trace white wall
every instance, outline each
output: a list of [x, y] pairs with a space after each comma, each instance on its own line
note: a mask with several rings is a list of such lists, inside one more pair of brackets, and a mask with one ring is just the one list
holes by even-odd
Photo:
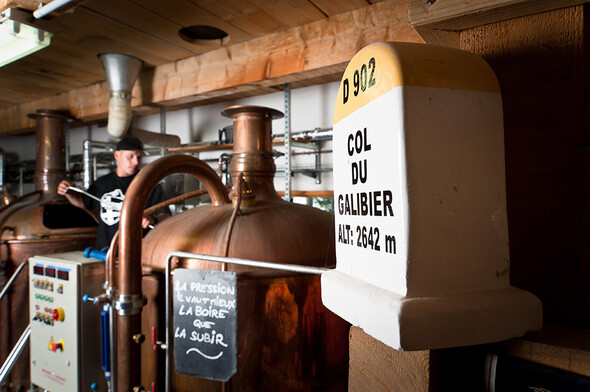
[[[230, 105], [243, 104], [265, 106], [284, 111], [284, 93], [280, 91], [275, 93], [175, 111], [166, 112], [166, 133], [178, 135], [182, 144], [195, 142], [218, 141], [218, 129], [232, 123], [231, 119], [222, 116], [221, 111]], [[291, 103], [290, 108], [292, 132], [312, 130], [316, 128], [330, 128], [332, 124], [333, 114], [339, 82], [325, 84], [291, 90]], [[0, 137], [0, 147], [7, 155], [8, 159], [29, 160], [35, 159], [35, 134]], [[106, 133], [106, 128], [94, 125], [68, 129], [70, 155], [81, 154], [84, 141], [88, 139], [98, 141], [115, 141]], [[315, 179], [297, 173], [292, 180], [292, 190], [333, 190], [332, 173], [328, 172], [321, 175], [321, 184], [316, 184]], [[138, 128], [158, 132], [160, 131], [160, 114], [136, 118], [133, 125]], [[313, 155], [293, 156], [292, 169], [313, 168], [316, 160]], [[273, 134], [283, 134], [285, 130], [284, 119], [273, 120]], [[332, 153], [321, 154], [322, 167], [332, 167]], [[275, 184], [277, 190], [284, 190], [285, 179], [280, 172], [276, 177]], [[199, 154], [201, 159], [216, 158], [222, 153], [218, 151]], [[321, 150], [332, 150], [331, 141], [321, 142]], [[278, 171], [284, 169], [284, 158], [277, 158], [276, 163]], [[294, 152], [305, 151], [298, 148], [293, 148]], [[211, 163], [212, 167], [217, 170], [217, 163]], [[32, 190], [32, 185], [27, 185], [27, 191]], [[283, 151], [280, 145], [276, 150]], [[13, 184], [11, 190], [15, 189]]]

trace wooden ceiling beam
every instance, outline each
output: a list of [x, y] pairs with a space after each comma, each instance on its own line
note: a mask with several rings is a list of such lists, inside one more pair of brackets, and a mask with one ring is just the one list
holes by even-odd
[[[295, 87], [325, 81], [339, 80], [347, 63], [360, 49], [373, 42], [388, 41], [424, 42], [408, 22], [408, 0], [391, 0], [377, 3], [360, 9], [233, 45], [175, 62], [142, 70], [133, 91], [132, 105], [135, 115], [144, 115], [158, 111], [163, 105], [171, 110], [271, 92], [284, 83], [296, 83]], [[54, 96], [0, 110], [0, 135], [29, 132], [36, 125], [26, 115], [42, 108], [68, 111], [82, 122], [92, 122], [107, 118], [109, 91], [106, 81]]]
[[459, 48], [459, 35], [461, 31], [474, 27], [529, 15], [577, 5], [587, 2], [587, 0], [474, 0], [468, 1], [462, 0], [409, 0], [409, 24], [416, 29], [426, 43]]

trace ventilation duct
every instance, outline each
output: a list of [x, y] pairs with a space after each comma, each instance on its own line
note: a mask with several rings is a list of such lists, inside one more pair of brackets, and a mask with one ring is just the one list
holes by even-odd
[[109, 109], [107, 130], [110, 135], [116, 138], [120, 138], [124, 137], [131, 123], [131, 92], [136, 80], [143, 65], [143, 61], [133, 56], [122, 54], [99, 54], [99, 58], [104, 68], [110, 91]]
[[144, 62], [133, 56], [122, 54], [100, 54], [98, 57], [102, 63], [106, 76], [110, 91], [109, 109], [107, 131], [112, 137], [119, 139], [124, 137], [128, 132], [132, 135], [140, 139], [146, 145], [164, 147], [180, 145], [180, 138], [175, 135], [167, 135], [135, 128], [129, 129], [132, 117], [131, 104], [131, 92]]

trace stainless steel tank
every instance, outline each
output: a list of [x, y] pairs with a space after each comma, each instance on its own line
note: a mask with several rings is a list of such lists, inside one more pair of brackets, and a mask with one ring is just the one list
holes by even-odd
[[[309, 266], [330, 267], [335, 265], [333, 214], [307, 206], [286, 202], [277, 195], [273, 183], [275, 168], [272, 146], [271, 121], [283, 115], [276, 110], [253, 106], [235, 106], [223, 110], [224, 115], [234, 119], [234, 152], [230, 168], [234, 184], [231, 194], [232, 204], [222, 196], [214, 196], [212, 205], [194, 208], [161, 222], [144, 238], [141, 254], [144, 275], [161, 275], [167, 256], [172, 250]], [[238, 371], [227, 384], [175, 373], [171, 382], [173, 391], [308, 391], [317, 390], [334, 391], [347, 389], [348, 350], [348, 324], [325, 308], [321, 301], [319, 276], [265, 270], [193, 259], [179, 261], [176, 267], [236, 271], [238, 279]], [[142, 348], [141, 383], [146, 386], [157, 380], [158, 388], [163, 388], [162, 370], [163, 360], [145, 343]], [[149, 336], [152, 325], [163, 331], [163, 293], [154, 294], [152, 280], [147, 307], [143, 308], [142, 333]], [[179, 162], [190, 158], [169, 156], [151, 164], [167, 166], [167, 170], [143, 168], [132, 185], [140, 191], [143, 182], [154, 184], [155, 178], [172, 170], [173, 159]], [[122, 228], [122, 241], [128, 241], [127, 250], [132, 251], [132, 242], [124, 236], [135, 231]], [[238, 195], [239, 175], [243, 175], [243, 191]], [[124, 245], [121, 241], [121, 258], [126, 259]], [[137, 368], [133, 365], [124, 372], [133, 373]], [[224, 189], [218, 179], [215, 189]], [[239, 198], [239, 212], [234, 211]]]
[[[57, 194], [57, 184], [66, 177], [65, 156], [65, 122], [70, 118], [66, 113], [50, 110], [39, 110], [34, 114], [28, 115], [36, 120], [36, 168], [34, 177], [35, 191], [18, 199], [10, 205], [0, 208], [0, 280], [8, 280], [19, 264], [32, 256], [82, 249], [95, 243], [97, 221], [88, 211], [72, 206], [64, 197]], [[4, 361], [12, 348], [29, 322], [28, 301], [28, 269], [24, 269], [0, 304], [0, 361]], [[25, 350], [16, 364], [9, 378], [14, 390], [20, 385], [29, 388], [29, 350]]]

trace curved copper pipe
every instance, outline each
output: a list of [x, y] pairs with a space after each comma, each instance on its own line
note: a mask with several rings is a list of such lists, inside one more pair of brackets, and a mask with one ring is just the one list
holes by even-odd
[[[145, 205], [151, 191], [159, 181], [169, 175], [177, 173], [185, 173], [193, 175], [203, 183], [210, 194], [212, 205], [219, 206], [230, 202], [225, 187], [213, 169], [199, 159], [184, 155], [169, 155], [161, 158], [148, 165], [139, 172], [128, 188], [121, 212], [119, 248], [120, 254], [119, 272], [117, 278], [117, 290], [119, 296], [141, 297], [141, 247], [142, 229], [141, 222]], [[141, 320], [140, 313], [124, 315], [116, 314], [117, 330], [116, 359], [119, 366], [116, 377], [116, 391], [129, 391], [140, 384], [140, 346], [132, 340], [132, 336], [141, 333]]]
[[[193, 191], [174, 197], [150, 207], [144, 210], [143, 215], [144, 217], [152, 214], [172, 204], [180, 202], [190, 198], [202, 195], [209, 192], [207, 189], [202, 189]], [[117, 254], [119, 234], [119, 230], [117, 230], [107, 251], [106, 258], [106, 279], [111, 287], [114, 282], [113, 270], [116, 262], [114, 255]], [[227, 191], [231, 190], [231, 185], [225, 185]]]
[[[152, 214], [159, 210], [169, 206], [172, 204], [178, 203], [187, 199], [198, 196], [202, 195], [208, 192], [206, 189], [201, 189], [192, 191], [169, 199], [165, 201], [150, 207], [144, 210], [143, 215], [144, 217]], [[225, 185], [226, 190], [229, 191], [232, 186], [230, 185]]]

